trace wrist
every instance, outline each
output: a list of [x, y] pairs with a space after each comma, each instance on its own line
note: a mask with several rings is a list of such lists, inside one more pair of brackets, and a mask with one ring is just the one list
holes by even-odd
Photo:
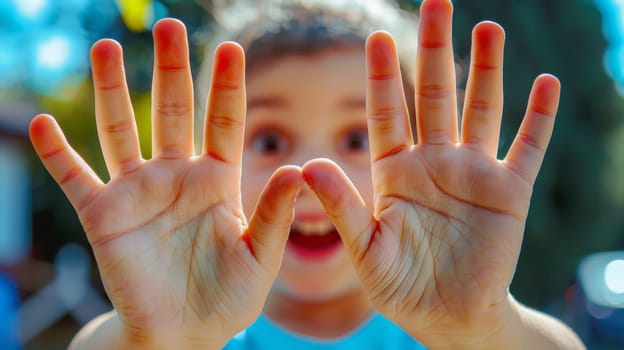
[[214, 342], [208, 342], [204, 339], [192, 339], [188, 338], [182, 339], [166, 339], [160, 338], [158, 339], [154, 338], [149, 340], [145, 339], [140, 340], [134, 339], [127, 339], [120, 341], [115, 349], [124, 350], [159, 350], [182, 349], [222, 350], [225, 345], [225, 343], [218, 345]]
[[199, 349], [206, 350], [218, 350], [223, 348], [229, 339], [219, 336], [212, 337], [204, 332], [180, 332], [174, 335], [158, 332], [150, 332], [135, 330], [125, 326], [115, 310], [98, 317], [90, 322], [78, 333], [69, 346], [69, 350], [102, 350], [106, 349], [131, 350]]
[[494, 349], [513, 349], [517, 347], [522, 348], [522, 338], [519, 334], [518, 329], [519, 318], [515, 299], [509, 294], [498, 304], [490, 305], [487, 310], [480, 310], [460, 320], [458, 319], [446, 320], [429, 324], [430, 325], [415, 324], [411, 327], [403, 327], [412, 337], [423, 344], [430, 350], [465, 349], [477, 349], [481, 350]]
[[120, 337], [119, 345], [114, 349], [131, 350], [158, 350], [181, 349], [219, 350], [223, 348], [227, 342], [217, 339], [210, 339], [204, 336], [196, 336], [186, 334], [182, 336], [171, 337], [155, 336], [151, 336], [147, 337], [142, 335], [140, 336], [127, 334], [127, 335]]
[[119, 334], [120, 346], [116, 349], [133, 350], [154, 350], [187, 349], [220, 350], [225, 346], [229, 338], [222, 335], [227, 332], [207, 332], [205, 328], [192, 330], [190, 329], [184, 329], [173, 331], [151, 331], [135, 330], [131, 328], [121, 326]]
[[585, 346], [576, 333], [561, 321], [520, 304], [508, 293], [505, 301], [496, 306], [492, 313], [481, 313], [485, 317], [473, 319], [463, 324], [456, 322], [452, 324], [438, 324], [434, 327], [419, 329], [407, 332], [431, 350], [456, 349], [519, 349], [540, 349], [585, 350]]

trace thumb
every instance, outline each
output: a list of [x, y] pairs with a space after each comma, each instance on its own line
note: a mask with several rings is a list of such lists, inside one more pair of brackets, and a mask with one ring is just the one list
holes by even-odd
[[303, 184], [300, 168], [295, 166], [285, 166], [276, 170], [265, 186], [256, 205], [254, 212], [251, 217], [248, 228], [243, 237], [249, 245], [250, 249], [260, 264], [266, 268], [278, 270], [281, 263], [281, 259], [294, 217], [294, 204], [297, 196]]
[[307, 162], [302, 169], [304, 178], [310, 188], [315, 192], [335, 226], [352, 258], [358, 261], [367, 253], [372, 238], [377, 226], [377, 222], [357, 190], [348, 177], [337, 164], [328, 159], [317, 159]]

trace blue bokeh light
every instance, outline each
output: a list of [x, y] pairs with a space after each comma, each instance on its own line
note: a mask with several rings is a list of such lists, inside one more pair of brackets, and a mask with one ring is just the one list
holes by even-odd
[[0, 42], [4, 43], [0, 55], [0, 88], [9, 89], [4, 91], [30, 91], [37, 94], [61, 97], [68, 91], [62, 87], [79, 85], [88, 75], [89, 61], [89, 47], [96, 40], [109, 33], [120, 15], [114, 0], [65, 0], [61, 1], [43, 0], [0, 0]]
[[9, 30], [13, 31], [30, 30], [34, 27], [38, 27], [43, 25], [49, 21], [52, 16], [52, 3], [48, 0], [5, 0], [0, 2], [0, 23], [3, 23], [3, 26], [8, 26]]
[[70, 30], [61, 27], [59, 28], [49, 29], [44, 35], [39, 35], [33, 40], [28, 70], [30, 79], [29, 84], [34, 91], [43, 94], [53, 94], [58, 86], [65, 84], [72, 84], [76, 83], [76, 76], [84, 77], [88, 72], [88, 42], [78, 30]]
[[62, 1], [58, 1], [57, 8], [58, 13], [63, 13], [84, 14], [88, 10], [90, 6], [94, 2], [91, 0], [64, 0]]
[[619, 93], [624, 94], [624, 0], [594, 0], [596, 6], [602, 15], [603, 21], [603, 33], [609, 45], [604, 55], [604, 63], [606, 71], [614, 80]]
[[0, 32], [0, 41], [4, 49], [0, 51], [0, 88], [6, 88], [20, 84], [24, 74], [23, 66], [22, 63], [24, 59], [22, 53], [23, 51], [20, 45], [21, 43], [12, 35]]

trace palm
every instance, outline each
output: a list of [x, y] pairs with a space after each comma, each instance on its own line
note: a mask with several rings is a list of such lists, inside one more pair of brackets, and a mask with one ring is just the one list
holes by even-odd
[[154, 27], [156, 53], [153, 91], [153, 159], [143, 161], [123, 69], [121, 46], [110, 40], [103, 40], [93, 45], [92, 56], [98, 134], [111, 180], [105, 184], [98, 178], [67, 143], [59, 127], [51, 117], [42, 115], [35, 118], [30, 126], [32, 141], [45, 166], [60, 185], [77, 211], [95, 255], [105, 288], [127, 331], [139, 337], [182, 344], [191, 339], [195, 345], [220, 345], [252, 322], [261, 311], [267, 294], [277, 274], [292, 218], [293, 203], [301, 183], [300, 168], [292, 167], [279, 168], [268, 182], [248, 223], [242, 211], [240, 189], [242, 142], [245, 113], [244, 58], [240, 47], [231, 43], [222, 44], [216, 51], [215, 68], [208, 105], [203, 149], [201, 155], [193, 155], [193, 96], [185, 29], [181, 22], [168, 19], [160, 22]]
[[[124, 320], [136, 327], [174, 328], [226, 324], [241, 328], [258, 313], [263, 302], [263, 294], [272, 282], [271, 275], [264, 272], [262, 267], [240, 240], [245, 228], [245, 219], [240, 208], [236, 183], [223, 183], [236, 176], [229, 175], [237, 170], [230, 166], [220, 166], [213, 160], [207, 158], [199, 161], [176, 160], [147, 162], [136, 172], [107, 184], [79, 214], [92, 244], [109, 297]], [[239, 300], [248, 300], [256, 309], [250, 309]], [[250, 284], [258, 287], [247, 288]]]
[[[389, 237], [376, 244], [372, 243], [361, 268], [365, 284], [370, 284], [373, 300], [394, 318], [405, 318], [416, 313], [433, 317], [444, 315], [469, 316], [468, 307], [501, 303], [504, 299], [512, 277], [520, 245], [531, 187], [527, 181], [492, 158], [474, 150], [449, 146], [416, 146], [375, 163], [374, 170], [383, 190], [378, 196], [376, 205], [383, 209], [378, 213], [379, 231], [375, 237]], [[405, 269], [406, 264], [413, 269]], [[410, 286], [407, 292], [404, 286]]]
[[330, 161], [316, 160], [304, 165], [304, 175], [321, 200], [340, 233], [363, 283], [377, 309], [404, 328], [419, 336], [434, 330], [441, 333], [466, 331], [477, 325], [495, 328], [502, 322], [508, 299], [508, 290], [516, 265], [533, 185], [551, 134], [559, 97], [559, 84], [555, 77], [543, 75], [536, 80], [532, 89], [525, 118], [515, 139], [504, 160], [496, 160], [502, 108], [502, 64], [504, 32], [496, 23], [482, 22], [474, 28], [470, 71], [460, 131], [457, 122], [454, 63], [451, 42], [452, 4], [445, 0], [429, 0], [422, 3], [415, 86], [417, 143], [412, 135], [403, 93], [399, 64], [392, 38], [386, 33], [374, 33], [367, 41], [367, 112], [371, 150], [374, 203], [366, 204], [344, 174]]

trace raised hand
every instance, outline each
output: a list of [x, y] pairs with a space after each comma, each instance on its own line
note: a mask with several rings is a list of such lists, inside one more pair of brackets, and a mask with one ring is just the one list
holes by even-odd
[[502, 65], [504, 33], [500, 26], [491, 22], [480, 23], [474, 28], [471, 64], [460, 133], [458, 130], [454, 64], [451, 35], [452, 5], [449, 0], [425, 0], [422, 5], [415, 86], [417, 141], [412, 137], [394, 43], [388, 33], [376, 32], [367, 41], [367, 61], [368, 79], [367, 108], [374, 193], [374, 203], [364, 203], [355, 188], [335, 164], [327, 160], [314, 160], [303, 166], [304, 177], [320, 198], [342, 237], [365, 288], [377, 309], [427, 345], [443, 343], [450, 334], [472, 340], [502, 332], [509, 324], [512, 305], [508, 292], [518, 258], [533, 185], [552, 131], [559, 95], [559, 81], [551, 75], [543, 75], [537, 78], [530, 94], [525, 118], [511, 147], [503, 160], [496, 159], [502, 110]]
[[201, 154], [193, 155], [193, 93], [186, 34], [183, 23], [166, 18], [154, 26], [155, 60], [153, 87], [153, 158], [146, 161], [141, 157], [137, 132], [123, 67], [121, 46], [112, 40], [101, 40], [93, 46], [91, 55], [95, 90], [97, 128], [104, 158], [111, 177], [109, 183], [103, 183], [67, 142], [53, 118], [46, 115], [36, 116], [31, 125], [31, 139], [42, 161], [74, 206], [93, 249], [107, 293], [119, 316], [125, 337], [130, 342], [153, 344], [166, 348], [182, 348], [186, 345], [220, 348], [228, 339], [251, 323], [261, 311], [267, 294], [278, 272], [292, 217], [294, 200], [302, 183], [300, 169], [296, 167], [280, 167], [269, 181], [248, 224], [241, 205], [240, 185], [243, 130], [245, 116], [244, 55], [240, 46], [225, 42], [217, 48], [206, 117], [205, 137]]

